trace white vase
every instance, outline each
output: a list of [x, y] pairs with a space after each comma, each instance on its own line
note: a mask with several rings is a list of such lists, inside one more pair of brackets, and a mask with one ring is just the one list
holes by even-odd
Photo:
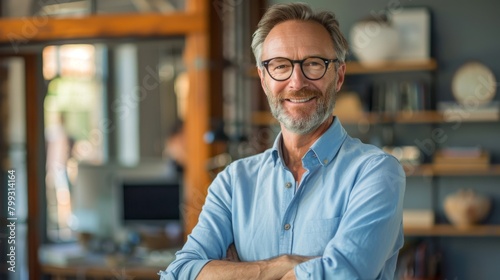
[[491, 208], [491, 198], [478, 194], [470, 189], [462, 189], [457, 192], [447, 196], [444, 201], [444, 208], [446, 216], [450, 221], [454, 225], [461, 228], [466, 228], [474, 225], [480, 222], [486, 218]]
[[396, 56], [399, 49], [399, 34], [397, 29], [388, 22], [372, 20], [367, 20], [365, 21], [361, 21], [357, 23], [351, 28], [350, 35], [351, 46], [353, 52], [361, 63], [366, 64], [376, 64], [385, 62]]

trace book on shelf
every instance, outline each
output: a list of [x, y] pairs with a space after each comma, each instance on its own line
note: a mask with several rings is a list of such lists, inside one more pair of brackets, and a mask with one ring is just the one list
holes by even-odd
[[500, 120], [500, 102], [495, 101], [484, 104], [478, 104], [472, 100], [469, 104], [461, 104], [454, 102], [439, 102], [437, 107], [439, 112], [442, 113], [444, 120], [447, 122], [472, 121], [483, 120], [497, 121]]
[[433, 166], [435, 170], [441, 171], [466, 170], [486, 170], [490, 168], [490, 153], [484, 150], [479, 147], [452, 147], [440, 149], [436, 152], [433, 158]]
[[431, 228], [435, 223], [435, 216], [433, 210], [421, 209], [403, 209], [403, 228]]
[[476, 158], [484, 156], [485, 151], [480, 147], [478, 146], [469, 146], [461, 147], [463, 146], [460, 146], [456, 147], [445, 147], [440, 149], [437, 154], [441, 158], [449, 158], [453, 159], [460, 158]]
[[406, 280], [410, 279], [414, 280], [421, 279], [441, 279], [441, 272], [442, 256], [440, 251], [434, 242], [427, 240], [422, 240], [418, 239], [414, 240], [406, 241], [402, 249], [400, 250], [395, 273], [395, 279], [402, 280]]
[[406, 112], [411, 112], [429, 110], [431, 106], [431, 103], [427, 84], [420, 81], [380, 81], [373, 84], [372, 103], [372, 111], [377, 112], [389, 113]]

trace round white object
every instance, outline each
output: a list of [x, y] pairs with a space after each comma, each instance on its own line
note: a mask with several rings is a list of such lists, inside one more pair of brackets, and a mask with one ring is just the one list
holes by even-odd
[[491, 70], [483, 64], [478, 62], [468, 62], [459, 68], [454, 75], [452, 82], [452, 92], [455, 98], [460, 104], [467, 105], [482, 105], [490, 102], [495, 96], [497, 85], [495, 77]]
[[382, 63], [392, 58], [398, 52], [399, 46], [399, 34], [397, 29], [393, 26], [387, 23], [372, 21], [362, 21], [355, 24], [350, 31], [350, 38], [352, 50], [358, 59], [362, 64]]

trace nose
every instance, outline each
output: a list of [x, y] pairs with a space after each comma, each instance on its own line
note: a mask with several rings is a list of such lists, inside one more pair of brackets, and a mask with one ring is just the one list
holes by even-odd
[[292, 66], [294, 67], [291, 77], [289, 79], [288, 87], [293, 90], [299, 90], [307, 86], [307, 80], [308, 80], [304, 75], [301, 69], [300, 64], [296, 63]]

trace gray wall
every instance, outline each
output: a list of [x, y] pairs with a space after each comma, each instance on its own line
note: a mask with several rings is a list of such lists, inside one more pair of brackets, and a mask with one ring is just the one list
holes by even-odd
[[[438, 63], [436, 93], [436, 101], [452, 101], [451, 83], [454, 72], [464, 63], [471, 60], [476, 60], [490, 67], [498, 80], [500, 80], [500, 31], [500, 18], [497, 14], [500, 10], [500, 2], [492, 0], [468, 1], [439, 1], [425, 0], [421, 1], [355, 0], [340, 0], [336, 1], [318, 0], [302, 0], [317, 9], [333, 10], [339, 18], [341, 29], [348, 38], [350, 28], [356, 21], [368, 15], [373, 11], [377, 13], [387, 8], [388, 4], [395, 3], [410, 7], [428, 7], [431, 13], [431, 53]], [[497, 279], [500, 272], [498, 261], [500, 257], [500, 237], [434, 237], [429, 239], [442, 249], [444, 279]], [[469, 177], [443, 177], [431, 179], [422, 177], [410, 177], [407, 181], [407, 190], [405, 200], [405, 207], [414, 208], [422, 208], [435, 207], [438, 221], [446, 222], [442, 207], [443, 197], [459, 188], [472, 188], [493, 198], [494, 202], [493, 210], [486, 222], [492, 224], [500, 224], [500, 189], [498, 176], [473, 176]], [[441, 126], [449, 137], [446, 145], [481, 145], [492, 151], [494, 163], [500, 163], [500, 128], [498, 123], [472, 123], [464, 124], [457, 130], [445, 125]], [[432, 128], [424, 124], [419, 125], [399, 126], [395, 129], [399, 143], [413, 144], [415, 139], [424, 139], [430, 136]], [[292, 2], [284, 0], [270, 0], [269, 4]], [[494, 100], [500, 100], [498, 90]]]

